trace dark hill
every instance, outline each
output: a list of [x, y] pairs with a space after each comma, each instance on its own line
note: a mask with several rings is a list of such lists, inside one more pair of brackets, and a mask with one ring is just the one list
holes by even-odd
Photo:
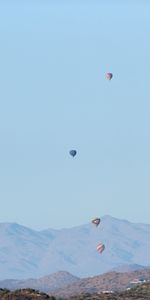
[[23, 289], [17, 290], [12, 292], [6, 289], [0, 289], [0, 300], [36, 300], [34, 299], [45, 300], [47, 299], [51, 300], [55, 300], [56, 299], [52, 296], [48, 296], [47, 294], [38, 292], [38, 291], [31, 289]]

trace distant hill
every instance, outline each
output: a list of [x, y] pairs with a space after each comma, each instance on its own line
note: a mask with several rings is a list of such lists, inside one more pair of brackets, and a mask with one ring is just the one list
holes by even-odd
[[[67, 298], [69, 299], [67, 300], [124, 300], [149, 300], [150, 298], [150, 282], [146, 282], [144, 283], [136, 286], [130, 289], [120, 292], [104, 291], [106, 292], [89, 294], [88, 293], [84, 294], [84, 293], [77, 296]], [[8, 290], [0, 290], [0, 299], [3, 300], [37, 300], [35, 299], [44, 300], [56, 300], [56, 298], [52, 296], [48, 296], [47, 294], [38, 292], [39, 291], [28, 289], [23, 289], [21, 290], [17, 290], [13, 292], [12, 292]]]
[[101, 293], [87, 294], [89, 293], [78, 295], [80, 296], [70, 297], [67, 299], [72, 300], [112, 300], [149, 300], [150, 298], [150, 282], [147, 282], [136, 286], [132, 288], [121, 292], [111, 293], [111, 291], [107, 293]]
[[129, 264], [125, 265], [122, 265], [111, 270], [112, 271], [124, 273], [122, 272], [130, 272], [140, 270], [146, 270], [146, 269], [150, 270], [150, 266], [143, 266], [136, 264], [127, 265]]
[[64, 271], [60, 271], [44, 277], [38, 279], [18, 280], [6, 280], [0, 281], [0, 288], [5, 288], [11, 290], [21, 289], [25, 288], [29, 288], [39, 290], [42, 292], [46, 292], [52, 295], [59, 297], [66, 297], [78, 294], [85, 293], [101, 292], [101, 291], [110, 289], [114, 291], [123, 290], [128, 287], [132, 287], [139, 280], [143, 281], [144, 280], [150, 280], [150, 268], [148, 269], [143, 269], [138, 271], [122, 272], [124, 273], [116, 272], [109, 272], [102, 275], [90, 277], [82, 279], [76, 277], [69, 273]]
[[[26, 227], [13, 223], [0, 223], [0, 280], [11, 278], [12, 279], [38, 278], [61, 270], [65, 270], [76, 276], [83, 277], [92, 276], [106, 272], [121, 265], [127, 265], [136, 264], [146, 266], [150, 266], [150, 225], [132, 223], [125, 220], [121, 220], [108, 216], [104, 216], [99, 227], [95, 228], [91, 223], [76, 227], [58, 230], [50, 229], [40, 231], [36, 231]], [[96, 250], [96, 246], [99, 242], [103, 242], [106, 247], [105, 251], [100, 255]]]
[[46, 292], [51, 292], [49, 291], [54, 290], [60, 288], [78, 281], [80, 279], [67, 272], [63, 271], [59, 271], [48, 276], [44, 276], [44, 277], [38, 279], [18, 280], [6, 280], [0, 281], [0, 288], [4, 288], [12, 290], [18, 289], [29, 288], [38, 290]]
[[124, 290], [128, 288], [132, 288], [140, 282], [141, 283], [145, 281], [150, 281], [150, 268], [149, 270], [145, 270], [137, 271], [126, 273], [109, 272], [105, 274], [97, 276], [81, 279], [78, 281], [74, 283], [64, 287], [64, 288], [53, 291], [49, 294], [55, 296], [59, 298], [60, 297], [68, 298], [82, 294], [89, 294], [100, 293], [104, 291], [109, 291], [118, 292]]

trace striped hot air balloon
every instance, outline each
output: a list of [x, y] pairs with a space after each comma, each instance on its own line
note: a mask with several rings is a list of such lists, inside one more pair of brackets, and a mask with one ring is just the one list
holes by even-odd
[[96, 248], [96, 249], [100, 254], [104, 251], [105, 247], [105, 245], [101, 243], [99, 243]]

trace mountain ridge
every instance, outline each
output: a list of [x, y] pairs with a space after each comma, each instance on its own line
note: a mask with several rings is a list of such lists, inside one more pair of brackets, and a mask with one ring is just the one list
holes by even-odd
[[87, 294], [100, 293], [107, 290], [113, 290], [113, 292], [125, 290], [125, 289], [134, 287], [135, 285], [140, 284], [144, 282], [150, 281], [150, 269], [145, 268], [135, 271], [126, 272], [122, 272], [112, 271], [99, 275], [85, 278], [80, 278], [76, 277], [69, 273], [65, 271], [60, 271], [37, 279], [19, 280], [6, 280], [0, 281], [0, 289], [7, 289], [12, 290], [31, 289], [38, 290], [41, 292], [47, 293], [52, 296], [59, 298], [60, 297], [66, 298], [74, 296], [81, 294]]
[[53, 273], [48, 275], [37, 279], [31, 278], [24, 280], [18, 280], [8, 279], [0, 281], [0, 288], [5, 288], [11, 290], [21, 289], [28, 288], [39, 290], [45, 292], [58, 289], [59, 288], [63, 287], [69, 284], [71, 284], [78, 281], [79, 279], [78, 277], [74, 276], [68, 272], [66, 271], [59, 271], [55, 273]]
[[[69, 228], [57, 229], [47, 229], [38, 231], [15, 223], [0, 223], [0, 267], [1, 271], [0, 276], [0, 280], [10, 278], [15, 279], [38, 278], [61, 270], [65, 270], [78, 277], [83, 277], [92, 276], [106, 272], [121, 265], [130, 264], [137, 264], [145, 266], [150, 266], [150, 238], [150, 225], [141, 223], [132, 223], [126, 220], [121, 220], [107, 215], [101, 218], [100, 226], [97, 228], [90, 223]], [[102, 255], [96, 252], [96, 247], [99, 242], [103, 242], [106, 248]]]
[[150, 269], [148, 270], [144, 270], [129, 272], [119, 273], [121, 272], [108, 272], [101, 275], [80, 279], [79, 281], [75, 282], [57, 290], [53, 290], [53, 291], [49, 293], [49, 295], [53, 295], [57, 298], [61, 297], [64, 298], [74, 297], [75, 296], [87, 294], [91, 295], [95, 293], [99, 294], [105, 291], [119, 292], [123, 291], [127, 289], [130, 289], [144, 282], [150, 282]]

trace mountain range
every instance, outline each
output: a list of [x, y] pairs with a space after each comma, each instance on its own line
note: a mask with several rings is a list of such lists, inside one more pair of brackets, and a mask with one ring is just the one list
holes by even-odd
[[[150, 266], [150, 224], [132, 223], [126, 220], [121, 220], [108, 216], [102, 217], [100, 226], [96, 228], [91, 223], [75, 227], [57, 230], [53, 229], [49, 229], [38, 231], [25, 227], [15, 223], [0, 223], [0, 280], [11, 278], [12, 279], [38, 278], [62, 270], [69, 272], [78, 277], [85, 277], [97, 275], [119, 267], [123, 265], [139, 264], [145, 266]], [[96, 247], [99, 242], [105, 243], [105, 250], [101, 255], [96, 251]]]
[[[122, 291], [129, 289], [135, 286], [144, 282], [150, 282], [150, 269], [148, 270], [144, 270], [129, 272], [119, 273], [121, 272], [110, 272], [100, 275], [81, 279], [59, 289], [54, 290], [50, 292], [49, 293], [49, 294], [54, 295], [57, 299], [62, 298], [67, 298], [79, 295], [88, 294], [101, 293], [105, 291], [111, 291], [115, 292]], [[109, 299], [113, 299], [115, 298], [111, 298]]]
[[57, 290], [74, 283], [80, 280], [79, 278], [67, 272], [63, 271], [59, 271], [50, 275], [35, 279], [18, 280], [12, 279], [8, 279], [0, 281], [0, 288], [2, 289], [6, 289], [13, 290], [20, 289], [29, 288], [37, 290], [44, 292], [48, 292]]
[[76, 300], [106, 300], [136, 300], [149, 300], [150, 298], [150, 281], [144, 281], [144, 282], [132, 287], [133, 288], [128, 288], [123, 291], [120, 291], [114, 292], [110, 290], [108, 291], [90, 293], [86, 293], [78, 294], [72, 297], [73, 296], [66, 298], [57, 298], [53, 296], [50, 296], [42, 292], [37, 291], [33, 289], [21, 289], [13, 291], [8, 290], [4, 289], [0, 289], [0, 299], [3, 300], [11, 300], [9, 299], [18, 300], [37, 300], [35, 299], [44, 300], [48, 299], [51, 300], [61, 299]]
[[65, 271], [60, 271], [44, 277], [38, 279], [18, 280], [6, 280], [0, 281], [0, 289], [18, 290], [29, 289], [33, 290], [38, 290], [41, 292], [45, 292], [52, 296], [54, 296], [58, 299], [67, 298], [78, 295], [82, 294], [86, 294], [101, 293], [105, 291], [111, 291], [115, 292], [118, 291], [122, 291], [128, 288], [128, 289], [133, 287], [144, 282], [150, 282], [150, 269], [144, 268], [136, 271], [126, 272], [123, 273], [114, 271], [112, 272], [105, 273], [101, 275], [84, 278], [80, 279]]

